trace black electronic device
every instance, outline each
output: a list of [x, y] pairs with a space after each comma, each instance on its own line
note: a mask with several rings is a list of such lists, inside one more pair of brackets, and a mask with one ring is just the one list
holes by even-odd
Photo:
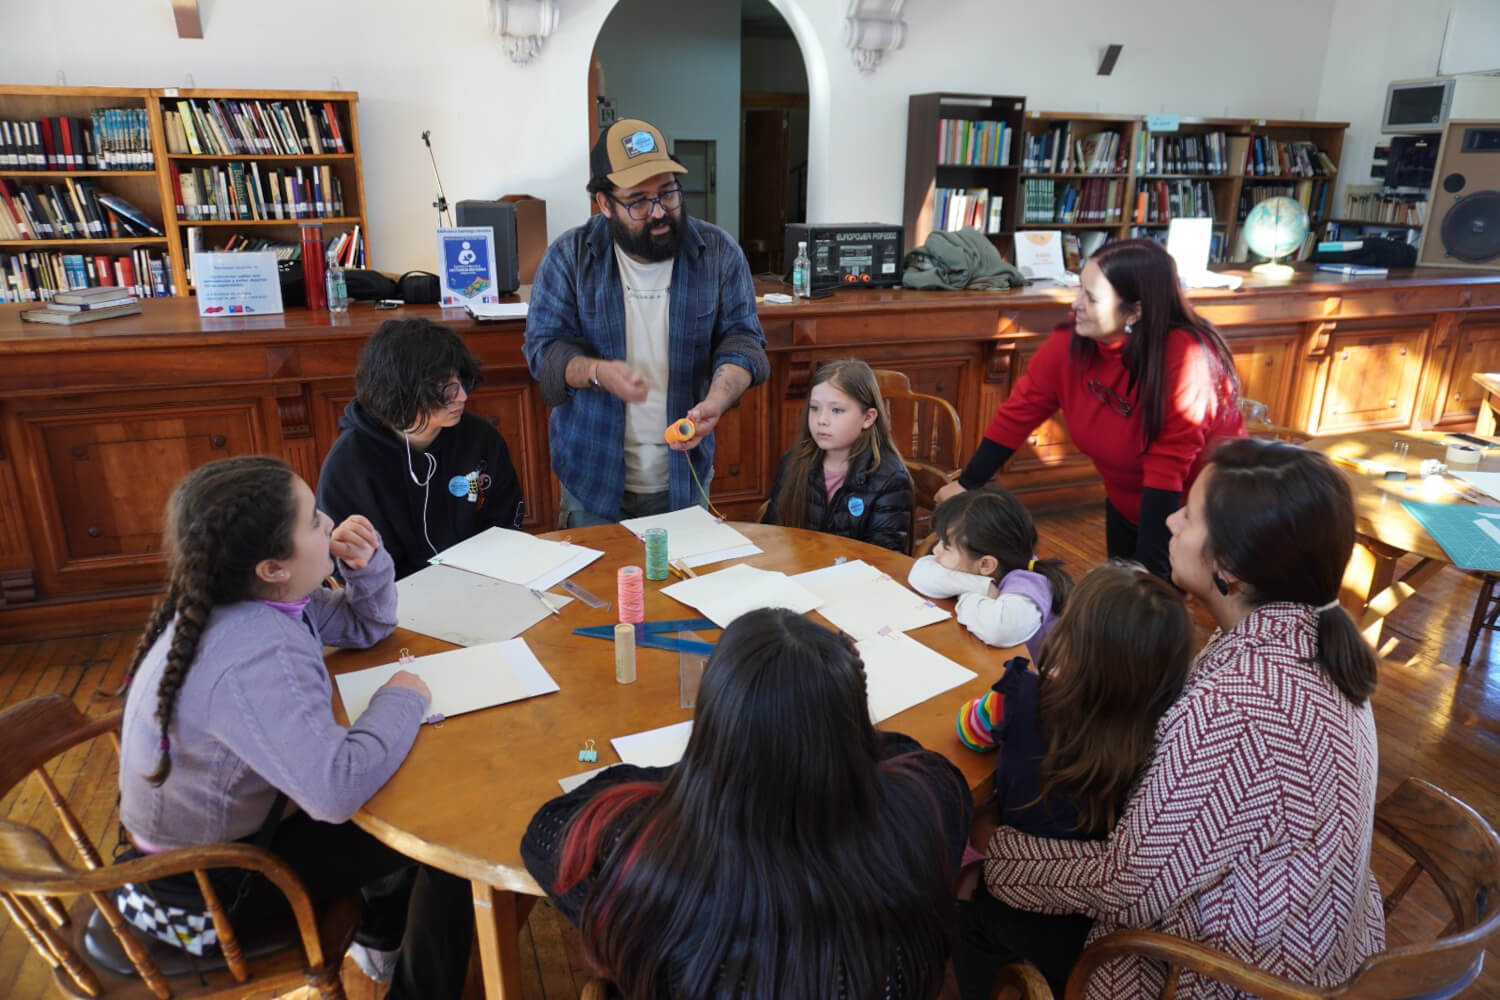
[[455, 203], [455, 216], [458, 227], [486, 227], [492, 230], [497, 273], [495, 278], [497, 294], [510, 295], [520, 287], [515, 204], [507, 201], [466, 200]]
[[793, 223], [786, 226], [784, 259], [789, 263], [795, 259], [799, 242], [805, 242], [810, 263], [810, 286], [815, 290], [837, 287], [892, 287], [901, 285], [904, 253], [904, 231], [902, 226], [875, 223], [825, 224]]
[[1417, 136], [1397, 136], [1391, 139], [1384, 178], [1385, 187], [1418, 189], [1425, 192], [1431, 185], [1439, 148], [1439, 139], [1429, 135]]

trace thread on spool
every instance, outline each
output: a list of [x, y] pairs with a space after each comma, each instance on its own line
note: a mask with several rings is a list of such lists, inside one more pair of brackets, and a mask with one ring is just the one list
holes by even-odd
[[667, 579], [669, 574], [668, 537], [666, 528], [649, 528], [644, 531], [643, 535], [645, 546], [645, 575], [647, 580], [658, 581]]
[[664, 434], [664, 440], [670, 444], [684, 443], [692, 439], [695, 435], [695, 425], [689, 418], [683, 418], [668, 426]]
[[617, 600], [619, 611], [619, 619], [621, 623], [639, 623], [644, 621], [644, 579], [640, 566], [622, 566], [617, 573]]
[[635, 625], [622, 623], [615, 626], [615, 659], [617, 683], [624, 684], [633, 683], [636, 679], [635, 640]]
[[1447, 446], [1445, 456], [1446, 463], [1451, 466], [1456, 465], [1474, 466], [1479, 464], [1481, 457], [1481, 451], [1474, 446], [1462, 443], [1454, 443]]

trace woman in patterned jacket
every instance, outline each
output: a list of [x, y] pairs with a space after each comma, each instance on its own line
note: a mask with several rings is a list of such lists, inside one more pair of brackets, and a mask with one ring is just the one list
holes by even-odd
[[[1377, 742], [1369, 699], [1376, 684], [1376, 658], [1336, 599], [1354, 541], [1354, 514], [1349, 487], [1326, 457], [1294, 446], [1250, 439], [1224, 443], [1191, 489], [1187, 505], [1169, 518], [1172, 579], [1204, 604], [1219, 624], [1194, 666], [1182, 695], [1157, 726], [1157, 749], [1109, 839], [1101, 841], [1041, 839], [1001, 827], [989, 843], [984, 875], [991, 895], [1013, 906], [1046, 913], [1082, 912], [1095, 919], [1090, 941], [1119, 928], [1152, 929], [1195, 940], [1282, 976], [1323, 988], [1343, 981], [1385, 944], [1381, 897], [1369, 863], [1377, 773]], [[1133, 956], [1102, 965], [1088, 983], [1088, 998], [1157, 996], [1165, 973], [1161, 964]], [[1235, 997], [1224, 984], [1187, 972], [1178, 996]]]

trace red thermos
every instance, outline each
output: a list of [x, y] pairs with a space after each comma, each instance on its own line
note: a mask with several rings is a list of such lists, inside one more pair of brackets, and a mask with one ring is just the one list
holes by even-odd
[[327, 306], [325, 280], [325, 269], [323, 227], [322, 223], [302, 223], [300, 227], [302, 264], [306, 293], [306, 305], [309, 310], [326, 310]]

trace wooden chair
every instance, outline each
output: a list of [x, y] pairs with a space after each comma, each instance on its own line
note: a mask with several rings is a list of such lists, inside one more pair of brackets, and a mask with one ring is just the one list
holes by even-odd
[[[45, 765], [69, 750], [108, 734], [117, 753], [120, 713], [89, 720], [65, 696], [54, 694], [13, 706], [0, 715], [0, 798], [35, 773], [82, 865], [65, 862], [42, 829], [10, 820], [0, 820], [0, 901], [36, 951], [51, 966], [60, 995], [127, 1000], [271, 996], [309, 985], [325, 1000], [343, 1000], [339, 969], [360, 917], [359, 896], [341, 898], [317, 915], [297, 875], [269, 850], [240, 843], [202, 845], [109, 865], [61, 793]], [[205, 898], [222, 951], [218, 959], [199, 959], [135, 930], [115, 909], [114, 894], [121, 885], [192, 872]], [[291, 909], [295, 925], [238, 937], [205, 872], [224, 866], [258, 871], [282, 893]], [[63, 897], [77, 897], [66, 909]]]
[[1492, 573], [1477, 573], [1480, 589], [1476, 600], [1463, 654], [1459, 662], [1461, 667], [1469, 667], [1475, 645], [1482, 630], [1500, 631], [1500, 624], [1496, 623], [1500, 615], [1500, 601], [1497, 601], [1497, 584], [1500, 584], [1500, 576]]
[[1144, 956], [1167, 964], [1169, 973], [1161, 997], [1172, 996], [1182, 971], [1192, 971], [1269, 1000], [1394, 1000], [1398, 998], [1439, 998], [1455, 996], [1472, 984], [1482, 969], [1486, 943], [1500, 927], [1500, 839], [1488, 823], [1470, 807], [1435, 786], [1410, 777], [1376, 807], [1375, 828], [1413, 859], [1413, 864], [1383, 902], [1388, 917], [1423, 873], [1429, 875], [1448, 903], [1453, 917], [1434, 942], [1394, 948], [1367, 959], [1348, 981], [1330, 988], [1308, 987], [1257, 968], [1207, 946], [1158, 932], [1133, 930], [1116, 931], [1091, 944], [1076, 964], [1067, 983], [1066, 1000], [1081, 1000], [1090, 976], [1102, 963], [1126, 955]]
[[1244, 422], [1246, 431], [1249, 436], [1298, 443], [1308, 440], [1313, 436], [1306, 432], [1270, 422], [1267, 404], [1256, 400], [1242, 397], [1239, 401], [1239, 406]]
[[874, 369], [878, 385], [884, 399], [894, 441], [912, 477], [915, 501], [914, 522], [911, 538], [913, 546], [928, 533], [937, 491], [961, 473], [959, 450], [962, 445], [961, 421], [955, 407], [943, 397], [913, 391], [906, 373], [887, 369]]

